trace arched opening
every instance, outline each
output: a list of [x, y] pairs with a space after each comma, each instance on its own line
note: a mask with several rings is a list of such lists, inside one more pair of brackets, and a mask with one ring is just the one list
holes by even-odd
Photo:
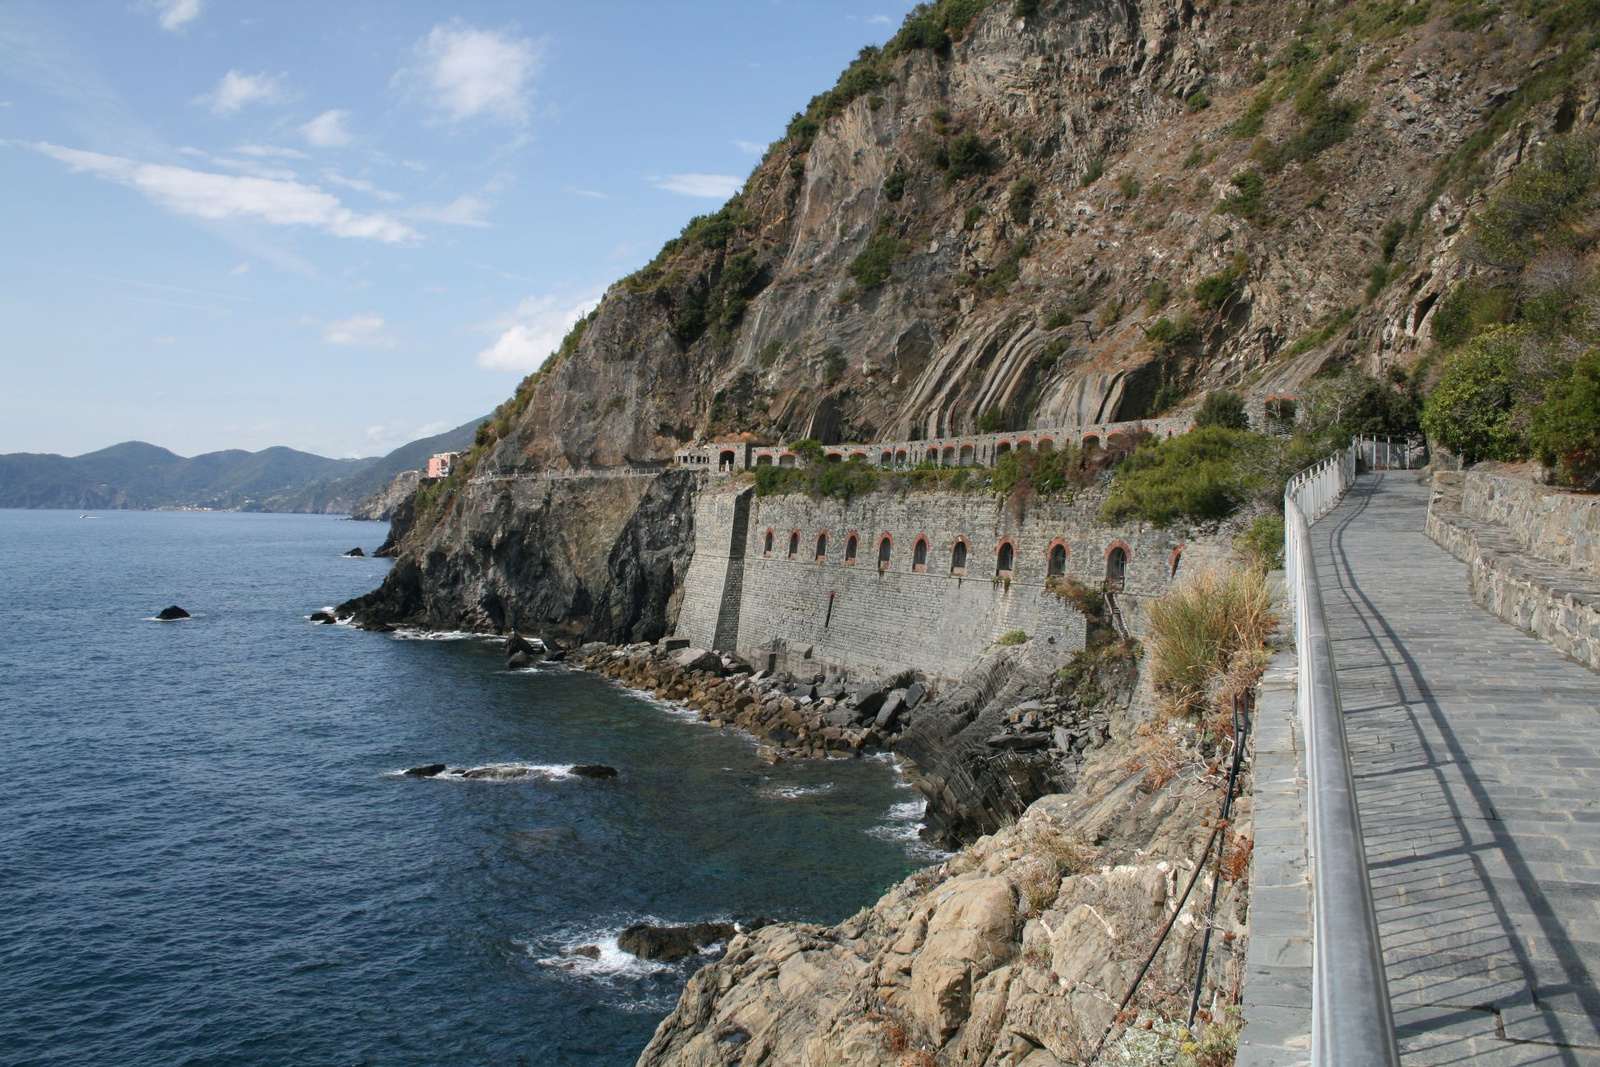
[[798, 531], [794, 531], [790, 534], [787, 557], [792, 561], [798, 559], [798, 552], [800, 536]]
[[1017, 442], [1015, 447], [1017, 452], [1028, 452], [1032, 451], [1032, 445], [1031, 441], [1024, 439]]
[[965, 443], [960, 446], [959, 457], [959, 465], [963, 467], [970, 466], [973, 464], [975, 457], [975, 449], [973, 444], [969, 443]]
[[879, 465], [886, 468], [891, 466], [893, 462], [893, 452], [889, 450], [885, 450], [881, 454], [879, 461]]
[[1037, 449], [1040, 453], [1045, 454], [1052, 453], [1054, 449], [1053, 439], [1048, 437], [1042, 437], [1037, 444]]
[[1127, 451], [1133, 446], [1128, 434], [1118, 431], [1114, 431], [1107, 434], [1104, 444], [1107, 450], [1117, 452]]
[[847, 539], [844, 561], [845, 566], [853, 566], [857, 558], [858, 546], [858, 537], [855, 533], [851, 533]]
[[1127, 548], [1119, 543], [1109, 549], [1106, 558], [1106, 584], [1112, 588], [1119, 590], [1123, 587], [1125, 581], [1128, 553]]
[[878, 552], [878, 571], [885, 571], [889, 569], [892, 550], [892, 538], [886, 534], [880, 538]]
[[869, 454], [865, 451], [858, 450], [851, 453], [849, 457], [851, 462], [858, 460], [865, 462], [869, 461]]
[[957, 459], [957, 451], [955, 446], [944, 446], [942, 453], [941, 466], [955, 466]]
[[791, 452], [785, 452], [780, 455], [779, 460], [779, 466], [785, 468], [792, 468], [796, 467], [797, 462], [795, 454]]
[[958, 576], [964, 575], [967, 563], [968, 551], [968, 546], [965, 538], [960, 538], [953, 544], [951, 558], [951, 574]]
[[774, 531], [769, 528], [765, 533], [764, 538], [763, 557], [771, 557], [774, 546]]
[[1048, 575], [1052, 577], [1065, 577], [1068, 559], [1067, 549], [1065, 543], [1057, 542], [1050, 549], [1048, 559]]
[[1100, 447], [1101, 441], [1099, 435], [1089, 434], [1084, 437], [1082, 443], [1083, 450], [1086, 454]]
[[730, 471], [734, 469], [736, 460], [736, 453], [730, 449], [725, 449], [720, 452], [719, 457], [719, 470], [724, 471]]
[[841, 452], [834, 451], [826, 453], [826, 462], [831, 463], [842, 463], [844, 458]]
[[996, 444], [995, 455], [997, 459], [1002, 456], [1009, 453], [1012, 449], [1010, 441], [1001, 441]]
[[914, 545], [912, 570], [917, 573], [926, 573], [928, 543], [926, 538], [918, 537]]
[[827, 548], [827, 537], [826, 533], [822, 533], [817, 536], [815, 558], [817, 563], [821, 563], [825, 560]]
[[1013, 572], [1015, 551], [1013, 543], [1008, 539], [1002, 541], [999, 546], [997, 552], [996, 575], [1002, 578], [1010, 578]]
[[756, 457], [756, 467], [767, 466], [771, 466], [773, 462], [773, 456], [769, 453], [762, 453]]
[[1273, 397], [1266, 400], [1264, 404], [1264, 416], [1268, 431], [1275, 434], [1292, 432], [1295, 423], [1297, 410], [1294, 398], [1288, 397]]
[[906, 449], [897, 449], [894, 455], [894, 461], [895, 465], [903, 467], [907, 464], [908, 455]]

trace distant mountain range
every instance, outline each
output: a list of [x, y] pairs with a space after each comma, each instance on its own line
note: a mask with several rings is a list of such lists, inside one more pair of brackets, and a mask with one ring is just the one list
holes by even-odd
[[333, 459], [279, 446], [256, 451], [226, 450], [186, 458], [157, 446], [135, 440], [71, 458], [53, 454], [17, 453], [0, 455], [0, 508], [127, 509], [190, 507], [252, 511], [346, 513], [388, 484], [401, 471], [422, 468], [431, 454], [470, 447], [481, 419], [474, 419], [450, 431], [408, 443], [379, 458]]

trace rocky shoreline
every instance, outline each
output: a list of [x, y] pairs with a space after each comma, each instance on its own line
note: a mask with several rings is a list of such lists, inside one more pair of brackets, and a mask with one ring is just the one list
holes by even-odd
[[910, 781], [928, 802], [926, 837], [950, 849], [1010, 823], [1040, 796], [1070, 788], [1087, 756], [1109, 742], [1111, 712], [1100, 702], [1085, 701], [1081, 692], [1064, 686], [1057, 672], [1037, 669], [1024, 649], [997, 649], [980, 675], [939, 692], [932, 681], [909, 671], [889, 678], [855, 682], [820, 670], [804, 677], [757, 668], [738, 655], [688, 647], [680, 640], [615, 646], [591, 643], [569, 652], [568, 661], [634, 688], [684, 705], [713, 727], [735, 726], [756, 738], [768, 760], [850, 758], [887, 750], [903, 758]]

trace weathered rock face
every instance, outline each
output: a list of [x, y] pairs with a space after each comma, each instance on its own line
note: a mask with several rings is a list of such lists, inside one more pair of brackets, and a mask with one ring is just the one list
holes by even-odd
[[[835, 927], [793, 924], [773, 925], [733, 940], [724, 959], [698, 972], [639, 1060], [641, 1067], [722, 1067], [737, 1048], [740, 1063], [831, 1065], [837, 1067], [923, 1062], [959, 1067], [1062, 1067], [1083, 1062], [1102, 1037], [1180, 898], [1209, 835], [1194, 812], [1221, 801], [1219, 788], [1200, 790], [1178, 778], [1155, 790], [1121, 768], [1127, 750], [1109, 751], [1085, 775], [1096, 787], [1038, 800], [1019, 822], [891, 889], [877, 904]], [[1131, 1005], [1132, 1012], [1171, 1015], [1185, 1009], [1210, 893], [1210, 873], [1201, 876]], [[1242, 864], [1225, 865], [1205, 989], [1232, 989], [1243, 966]], [[1250, 820], [1248, 799], [1239, 801], [1225, 833], [1234, 856], [1249, 856]]]
[[338, 607], [340, 617], [353, 613], [367, 626], [413, 625], [501, 632], [516, 628], [574, 634], [605, 641], [658, 638], [670, 629], [676, 589], [693, 547], [692, 473], [666, 472], [654, 477], [490, 481], [468, 484], [449, 503], [445, 520], [412, 526], [413, 518], [402, 509], [393, 521], [406, 529], [404, 547], [381, 589]]
[[399, 505], [414, 493], [420, 484], [421, 472], [413, 470], [400, 472], [380, 490], [358, 503], [351, 511], [351, 518], [359, 520], [385, 521], [390, 519]]

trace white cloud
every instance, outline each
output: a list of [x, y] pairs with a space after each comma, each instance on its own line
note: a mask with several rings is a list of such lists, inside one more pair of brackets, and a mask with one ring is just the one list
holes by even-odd
[[492, 345], [476, 355], [476, 364], [484, 368], [524, 373], [536, 369], [558, 348], [569, 329], [599, 304], [600, 294], [585, 295], [576, 300], [550, 293], [526, 298], [508, 315], [485, 325], [500, 334]]
[[242, 261], [230, 270], [230, 275], [235, 276], [240, 276], [250, 272], [251, 266], [250, 261]]
[[892, 21], [889, 15], [883, 14], [877, 14], [869, 17], [865, 20], [867, 24], [890, 25]]
[[441, 421], [427, 423], [420, 425], [404, 420], [395, 420], [387, 423], [371, 426], [366, 429], [365, 436], [370, 451], [374, 447], [385, 453], [402, 444], [439, 434], [452, 428], [453, 424]]
[[384, 214], [358, 214], [342, 204], [336, 196], [301, 182], [251, 176], [217, 174], [162, 164], [143, 163], [130, 159], [39, 142], [34, 145], [37, 150], [68, 165], [75, 172], [88, 172], [136, 190], [174, 213], [213, 220], [255, 220], [283, 226], [308, 226], [335, 236], [371, 239], [393, 244], [412, 244], [421, 238], [413, 228]]
[[420, 205], [402, 212], [406, 217], [426, 221], [473, 227], [486, 227], [490, 225], [483, 215], [492, 205], [483, 199], [469, 194], [461, 196], [448, 204], [438, 205]]
[[563, 187], [563, 191], [569, 194], [594, 199], [609, 199], [608, 195], [600, 191], [573, 186], [569, 186]]
[[434, 109], [452, 122], [482, 116], [518, 125], [527, 119], [532, 89], [527, 83], [542, 65], [542, 43], [503, 32], [476, 29], [458, 20], [436, 26], [414, 47], [415, 62], [395, 75], [398, 83], [408, 85]]
[[357, 314], [347, 319], [330, 321], [324, 329], [323, 338], [326, 343], [337, 346], [365, 348], [396, 348], [399, 343], [397, 338], [386, 332], [384, 319], [377, 313]]
[[739, 177], [731, 175], [688, 173], [653, 177], [649, 179], [656, 186], [667, 191], [687, 196], [720, 199], [727, 199], [740, 189], [743, 183]]
[[331, 109], [320, 114], [301, 127], [301, 133], [309, 144], [319, 147], [337, 147], [349, 144], [352, 138], [345, 125], [351, 115], [351, 111], [340, 109]]
[[302, 160], [310, 158], [307, 154], [296, 149], [278, 146], [258, 144], [246, 144], [237, 146], [231, 150], [236, 154], [260, 158], [276, 158]]
[[762, 155], [766, 150], [767, 146], [762, 143], [739, 139], [733, 141], [733, 144], [741, 151], [751, 155]]
[[204, 5], [204, 0], [154, 0], [153, 8], [157, 11], [161, 27], [170, 32], [177, 32], [185, 25], [199, 16]]
[[350, 178], [333, 171], [326, 171], [323, 176], [331, 183], [365, 193], [385, 202], [397, 202], [403, 198], [400, 194], [377, 187], [371, 182], [364, 179]]
[[250, 75], [237, 70], [229, 70], [211, 93], [198, 97], [197, 102], [207, 104], [216, 115], [231, 115], [252, 103], [273, 103], [282, 99], [284, 94], [281, 84], [282, 76], [263, 73]]

